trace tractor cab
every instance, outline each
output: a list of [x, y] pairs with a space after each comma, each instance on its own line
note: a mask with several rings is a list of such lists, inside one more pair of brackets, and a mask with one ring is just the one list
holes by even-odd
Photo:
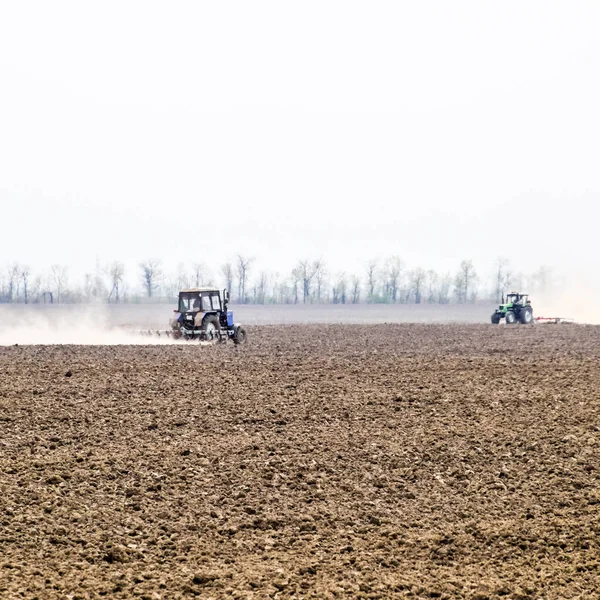
[[178, 313], [220, 311], [223, 309], [220, 291], [206, 288], [200, 288], [191, 290], [184, 290], [179, 293]]
[[529, 296], [528, 294], [524, 294], [513, 292], [506, 295], [506, 301], [502, 303], [505, 306], [512, 306], [519, 305], [521, 306], [530, 305]]

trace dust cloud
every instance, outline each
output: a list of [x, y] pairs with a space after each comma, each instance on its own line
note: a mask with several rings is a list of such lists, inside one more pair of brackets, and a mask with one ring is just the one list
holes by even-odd
[[0, 310], [0, 346], [19, 345], [161, 345], [186, 343], [165, 337], [142, 335], [136, 333], [134, 328], [116, 327], [110, 324], [108, 312], [100, 306], [88, 307], [66, 313], [49, 312], [32, 309], [15, 312]]
[[532, 299], [535, 317], [558, 317], [574, 319], [575, 323], [595, 325], [600, 324], [600, 286], [592, 284], [587, 277], [580, 276], [571, 276], [563, 279], [560, 283], [547, 292], [536, 294]]

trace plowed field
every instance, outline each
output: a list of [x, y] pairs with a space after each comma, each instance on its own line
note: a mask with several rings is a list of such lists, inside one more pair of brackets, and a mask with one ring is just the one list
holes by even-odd
[[253, 327], [247, 346], [19, 346], [0, 348], [0, 598], [264, 598], [271, 597], [342, 598], [597, 598], [600, 586], [600, 328], [572, 326], [519, 327], [411, 325]]

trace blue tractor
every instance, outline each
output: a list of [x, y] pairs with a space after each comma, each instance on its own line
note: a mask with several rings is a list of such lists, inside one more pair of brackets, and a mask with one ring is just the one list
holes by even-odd
[[227, 290], [221, 291], [215, 288], [203, 287], [183, 290], [179, 293], [178, 308], [174, 311], [176, 315], [171, 322], [171, 336], [176, 339], [225, 342], [230, 338], [236, 344], [242, 344], [246, 342], [247, 336], [246, 331], [242, 325], [234, 322], [232, 311], [228, 310], [229, 294]]

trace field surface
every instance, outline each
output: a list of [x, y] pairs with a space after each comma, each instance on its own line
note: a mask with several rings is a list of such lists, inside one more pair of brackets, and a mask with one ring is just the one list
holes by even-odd
[[0, 597], [5, 598], [311, 598], [434, 598], [511, 599], [598, 598], [600, 578], [600, 328], [579, 326], [494, 327], [485, 325], [252, 326], [247, 346], [0, 346]]

